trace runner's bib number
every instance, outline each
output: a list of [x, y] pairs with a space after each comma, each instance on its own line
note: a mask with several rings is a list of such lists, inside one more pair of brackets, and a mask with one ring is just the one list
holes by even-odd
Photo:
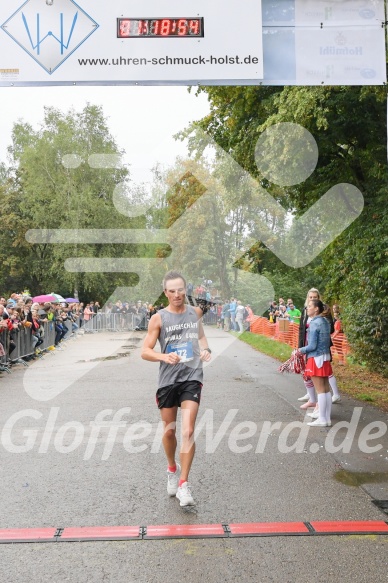
[[187, 342], [177, 345], [167, 345], [167, 353], [171, 353], [173, 352], [177, 353], [180, 358], [182, 363], [190, 361], [194, 359], [193, 352], [193, 346], [192, 342]]

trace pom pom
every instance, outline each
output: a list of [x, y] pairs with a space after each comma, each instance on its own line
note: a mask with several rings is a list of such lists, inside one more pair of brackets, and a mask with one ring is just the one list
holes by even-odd
[[303, 373], [305, 369], [305, 360], [303, 355], [298, 350], [294, 351], [289, 359], [279, 367], [278, 371], [282, 373], [285, 372], [299, 374]]

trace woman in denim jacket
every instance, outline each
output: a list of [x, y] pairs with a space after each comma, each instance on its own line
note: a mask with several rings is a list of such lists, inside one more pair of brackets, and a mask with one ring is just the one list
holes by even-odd
[[[307, 345], [307, 334], [310, 320], [307, 313], [307, 309], [309, 301], [322, 299], [317, 288], [311, 288], [307, 294], [305, 302], [300, 319], [298, 347], [300, 348]], [[303, 379], [306, 391], [306, 395], [297, 400], [305, 402], [299, 407], [303, 410], [307, 410], [311, 407], [317, 407], [317, 396], [315, 388], [311, 378], [307, 377]]]
[[328, 320], [321, 315], [324, 310], [324, 304], [319, 300], [312, 300], [308, 302], [307, 313], [311, 319], [308, 331], [308, 342], [306, 346], [300, 348], [299, 352], [307, 355], [307, 359], [305, 375], [311, 376], [312, 381], [318, 395], [319, 415], [318, 419], [307, 424], [311, 426], [331, 426], [331, 405], [332, 403], [330, 390], [329, 377], [332, 373], [330, 349], [330, 324]]

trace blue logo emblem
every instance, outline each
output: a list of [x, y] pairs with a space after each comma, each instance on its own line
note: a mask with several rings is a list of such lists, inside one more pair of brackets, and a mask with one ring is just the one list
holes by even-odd
[[367, 19], [372, 19], [375, 15], [375, 13], [373, 9], [364, 8], [359, 11], [359, 14], [362, 18]]
[[374, 78], [376, 75], [376, 71], [370, 68], [365, 68], [361, 70], [360, 73], [363, 78], [370, 79]]
[[63, 64], [65, 60], [85, 42], [89, 36], [95, 32], [99, 26], [83, 9], [72, 0], [63, 0], [46, 4], [41, 0], [27, 0], [19, 9], [2, 24], [1, 28], [50, 75]]

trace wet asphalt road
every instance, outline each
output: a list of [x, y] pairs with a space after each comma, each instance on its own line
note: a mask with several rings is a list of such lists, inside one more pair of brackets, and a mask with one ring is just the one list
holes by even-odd
[[[68, 343], [65, 349], [26, 368], [16, 367], [11, 375], [0, 377], [1, 401], [1, 528], [190, 524], [332, 520], [388, 520], [371, 502], [372, 498], [388, 499], [388, 434], [368, 444], [382, 446], [377, 452], [361, 452], [357, 444], [361, 430], [370, 422], [387, 423], [386, 415], [347, 398], [333, 408], [333, 429], [321, 428], [301, 429], [304, 419], [296, 399], [304, 393], [300, 377], [277, 373], [278, 362], [257, 352], [224, 332], [207, 327], [206, 331], [215, 357], [205, 369], [204, 387], [198, 422], [197, 451], [190, 479], [197, 504], [193, 512], [184, 512], [175, 498], [168, 498], [165, 488], [165, 461], [159, 438], [159, 417], [154, 398], [158, 365], [140, 360], [141, 333], [124, 331], [116, 334], [86, 335]], [[388, 581], [388, 536], [352, 536], [171, 540], [9, 544], [0, 545], [0, 581], [13, 582], [58, 580], [79, 582], [164, 582], [183, 578], [190, 582], [249, 581], [269, 582]], [[356, 414], [360, 416], [353, 439], [343, 428], [331, 439], [337, 422], [348, 421]], [[349, 486], [338, 480], [355, 472], [365, 472], [363, 487]], [[343, 442], [349, 451], [332, 451]], [[298, 442], [298, 452], [291, 447]]]

